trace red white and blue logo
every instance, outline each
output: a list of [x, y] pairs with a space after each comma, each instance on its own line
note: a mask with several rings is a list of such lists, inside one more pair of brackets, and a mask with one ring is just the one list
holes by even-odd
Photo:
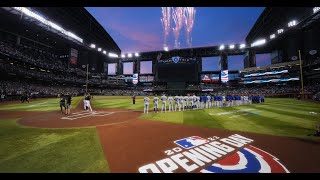
[[289, 173], [285, 166], [281, 164], [277, 158], [270, 154], [262, 150], [251, 145], [248, 146], [211, 165], [200, 171], [200, 172], [205, 173]]
[[198, 136], [192, 136], [190, 137], [189, 137], [182, 139], [174, 141], [174, 143], [186, 149], [188, 149], [192, 148], [196, 146], [202, 145], [202, 144], [210, 142], [206, 139], [202, 138]]
[[255, 141], [252, 139], [238, 134], [234, 134], [224, 138], [222, 138], [215, 136], [204, 138], [197, 136], [192, 136], [177, 140], [173, 143], [179, 146], [165, 150], [166, 157], [157, 161], [143, 165], [137, 170], [141, 173], [160, 173], [187, 172], [210, 173], [289, 173], [288, 169], [282, 164], [279, 159], [269, 153], [251, 145]]

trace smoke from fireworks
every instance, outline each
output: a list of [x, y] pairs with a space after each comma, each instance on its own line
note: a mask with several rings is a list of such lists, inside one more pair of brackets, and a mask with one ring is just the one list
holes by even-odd
[[164, 31], [164, 47], [167, 47], [167, 38], [169, 34], [170, 30], [171, 20], [171, 8], [169, 7], [162, 7], [162, 18], [160, 19], [162, 23]]
[[186, 29], [187, 43], [188, 47], [191, 47], [191, 33], [193, 28], [195, 17], [196, 11], [194, 7], [185, 7], [184, 10], [184, 20]]
[[184, 8], [182, 7], [175, 7], [177, 8], [172, 8], [173, 14], [172, 12], [174, 22], [175, 24], [175, 28], [174, 26], [173, 31], [175, 39], [174, 47], [177, 48], [178, 48], [178, 40], [181, 28], [182, 28], [183, 24], [184, 12]]

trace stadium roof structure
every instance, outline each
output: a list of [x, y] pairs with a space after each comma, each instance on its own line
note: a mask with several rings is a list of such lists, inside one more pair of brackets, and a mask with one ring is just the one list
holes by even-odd
[[[264, 9], [264, 10], [257, 20], [252, 28], [248, 34], [246, 38], [246, 43], [250, 44], [257, 40], [262, 38], [266, 39], [266, 45], [261, 47], [257, 48], [257, 53], [261, 53], [270, 52], [271, 48], [275, 46], [283, 39], [289, 35], [295, 34], [297, 32], [305, 31], [313, 28], [319, 23], [320, 15], [318, 7], [268, 7]], [[293, 26], [289, 27], [289, 22], [295, 21]], [[270, 36], [274, 35], [274, 37]]]
[[[83, 42], [73, 40], [73, 42], [79, 45], [84, 46], [90, 48], [90, 44], [96, 44], [97, 48], [99, 47], [106, 51], [120, 54], [121, 50], [112, 38], [93, 16], [83, 7], [28, 7], [28, 9], [44, 18], [49, 20], [66, 30], [71, 32], [82, 39]], [[7, 7], [0, 8], [1, 21], [6, 23], [10, 20], [17, 17], [12, 17], [15, 15], [22, 19], [22, 18], [31, 24], [35, 23], [40, 26], [41, 22], [36, 19], [33, 19], [30, 17], [22, 15], [22, 13], [17, 10], [19, 8]], [[28, 26], [31, 26], [27, 23], [21, 24], [22, 25], [11, 23], [12, 24], [7, 24], [13, 27], [11, 28], [16, 28], [16, 31], [21, 28], [22, 29]], [[39, 29], [39, 27], [33, 26], [32, 30], [33, 29]], [[70, 37], [69, 40], [72, 40]]]
[[245, 54], [246, 50], [246, 48], [240, 48], [240, 44], [234, 44], [234, 48], [230, 49], [228, 44], [224, 44], [225, 48], [222, 50], [220, 50], [220, 46], [216, 46], [200, 47], [194, 48], [178, 49], [174, 49], [167, 51], [159, 51], [145, 52], [141, 52], [140, 55], [139, 59], [144, 60], [144, 59], [148, 60], [153, 59], [156, 57], [163, 58], [169, 58], [174, 56], [187, 57], [201, 57], [218, 56], [222, 54], [220, 53], [225, 53], [229, 55], [241, 55]]

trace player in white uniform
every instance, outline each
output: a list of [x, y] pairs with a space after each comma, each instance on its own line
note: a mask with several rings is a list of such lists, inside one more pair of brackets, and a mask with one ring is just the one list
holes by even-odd
[[158, 110], [158, 104], [159, 98], [157, 96], [156, 94], [153, 100], [154, 106], [154, 110], [157, 114]]
[[226, 96], [224, 95], [223, 94], [221, 103], [220, 107], [224, 107], [224, 105], [226, 101]]
[[176, 112], [179, 106], [179, 96], [176, 95], [174, 98], [175, 106], [174, 104], [174, 109]]
[[164, 93], [161, 97], [162, 104], [161, 111], [162, 113], [164, 109], [165, 113], [166, 111], [166, 102], [167, 98]]
[[207, 98], [206, 104], [206, 108], [211, 108], [211, 104], [210, 106], [211, 100], [211, 96], [209, 95], [208, 94], [206, 98]]
[[193, 96], [189, 96], [189, 100], [188, 98], [189, 104], [189, 108], [192, 109], [193, 109], [193, 103], [194, 105], [193, 100]]
[[198, 95], [197, 98], [197, 108], [200, 109], [201, 107], [200, 101], [200, 97]]
[[197, 98], [195, 94], [193, 96], [193, 109], [198, 109], [197, 100]]
[[183, 104], [184, 108], [183, 110], [185, 110], [187, 108], [188, 104], [188, 98], [189, 100], [188, 96], [184, 96], [184, 106]]
[[169, 105], [169, 109], [168, 107], [169, 112], [172, 111], [173, 111], [173, 100], [174, 100], [172, 96], [170, 96], [168, 97]]
[[181, 111], [181, 106], [183, 110], [184, 112], [184, 103], [185, 105], [184, 101], [183, 96], [179, 96], [179, 111]]
[[150, 97], [149, 99], [148, 94], [144, 99], [144, 113], [147, 113], [148, 114], [149, 105]]

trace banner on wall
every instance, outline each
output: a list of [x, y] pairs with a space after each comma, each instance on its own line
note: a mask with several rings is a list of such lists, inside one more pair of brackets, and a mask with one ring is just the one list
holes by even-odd
[[138, 82], [138, 74], [133, 74], [133, 79], [132, 80], [133, 84], [137, 84]]

